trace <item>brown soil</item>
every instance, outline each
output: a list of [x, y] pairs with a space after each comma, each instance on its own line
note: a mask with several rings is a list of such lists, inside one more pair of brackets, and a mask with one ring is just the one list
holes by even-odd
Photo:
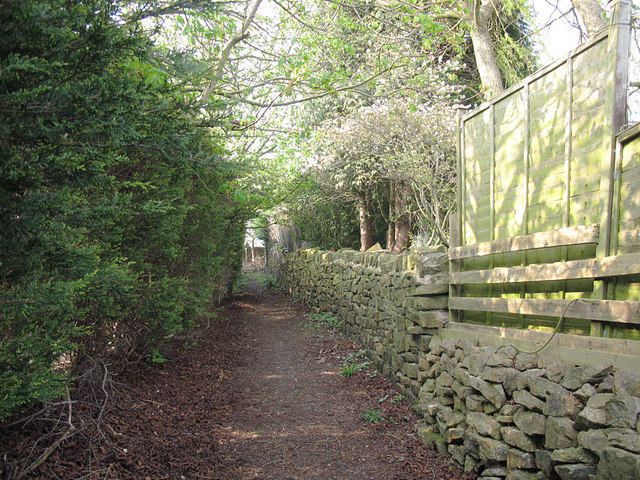
[[[304, 309], [277, 293], [261, 290], [254, 281], [243, 294], [236, 296], [216, 318], [165, 353], [170, 361], [128, 371], [106, 385], [110, 407], [103, 411], [99, 423], [82, 420], [99, 411], [104, 400], [86, 395], [73, 405], [79, 432], [63, 442], [43, 464], [31, 474], [30, 478], [290, 480], [337, 479], [367, 480], [390, 479], [404, 480], [417, 479], [451, 480], [476, 478], [471, 474], [464, 474], [449, 458], [423, 448], [412, 433], [417, 423], [406, 404], [382, 377], [367, 367], [347, 379], [340, 370], [346, 354], [356, 354], [359, 347], [332, 330], [319, 329], [306, 318]], [[44, 438], [32, 452], [30, 445], [51, 428], [41, 415], [25, 426], [0, 427], [0, 454], [5, 455], [4, 471], [7, 477], [13, 459], [20, 457], [23, 465], [33, 462], [45, 446], [53, 443], [56, 437]], [[367, 412], [379, 411], [384, 421], [369, 424], [362, 416]], [[64, 423], [64, 405], [58, 414]]]

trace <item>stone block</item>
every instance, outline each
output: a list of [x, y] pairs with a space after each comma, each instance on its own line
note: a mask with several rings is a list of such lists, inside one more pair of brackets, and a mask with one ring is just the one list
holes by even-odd
[[464, 447], [461, 445], [448, 444], [448, 451], [456, 462], [460, 465], [464, 465]]
[[442, 405], [450, 406], [454, 406], [455, 402], [453, 397], [448, 395], [439, 395], [441, 396], [437, 396], [437, 398], [438, 402]]
[[509, 415], [503, 415], [499, 414], [494, 417], [500, 424], [504, 425], [508, 425], [513, 424], [513, 416]]
[[546, 378], [542, 377], [536, 377], [530, 379], [529, 384], [529, 391], [534, 395], [542, 399], [546, 399], [548, 392], [555, 389], [562, 387]]
[[479, 456], [479, 444], [478, 439], [481, 437], [475, 433], [474, 433], [472, 429], [468, 429], [465, 434], [463, 441], [465, 455], [473, 455], [477, 457]]
[[455, 368], [453, 372], [451, 373], [453, 377], [463, 385], [466, 387], [470, 387], [471, 385], [470, 375], [468, 371], [464, 368], [459, 367]]
[[571, 368], [567, 371], [562, 379], [561, 385], [570, 390], [574, 391], [582, 387], [586, 383], [595, 384], [603, 380], [613, 369], [613, 364], [608, 365], [594, 366], [588, 365], [575, 367]]
[[415, 363], [417, 368], [418, 357], [419, 356], [412, 351], [410, 351], [402, 354], [403, 359], [408, 363]]
[[590, 450], [601, 456], [601, 452], [606, 448], [610, 448], [611, 446], [606, 435], [604, 430], [600, 429], [594, 429], [590, 430], [584, 431], [578, 433], [578, 444], [582, 447]]
[[421, 311], [411, 309], [409, 315], [409, 319], [426, 330], [424, 334], [434, 335], [437, 331], [436, 329], [448, 321], [448, 310], [425, 310]]
[[585, 407], [576, 417], [575, 424], [576, 429], [582, 431], [597, 428], [602, 428], [606, 426], [607, 422], [607, 417], [604, 409]]
[[519, 372], [515, 369], [507, 367], [497, 367], [485, 366], [481, 373], [480, 377], [485, 380], [490, 381], [496, 383], [505, 383], [508, 378], [512, 378], [516, 376]]
[[621, 449], [610, 447], [603, 450], [600, 454], [600, 460], [598, 463], [596, 476], [598, 480], [611, 480], [615, 479], [636, 480], [640, 479], [640, 455], [634, 454]]
[[456, 347], [462, 349], [465, 353], [469, 353], [476, 350], [478, 342], [475, 340], [463, 338], [459, 338], [456, 342]]
[[607, 425], [615, 427], [635, 429], [638, 421], [638, 416], [640, 413], [640, 398], [635, 397], [628, 395], [620, 394], [605, 404], [604, 410], [606, 414], [606, 421]]
[[508, 358], [512, 361], [509, 365], [514, 366], [516, 357], [518, 354], [518, 350], [514, 346], [510, 345], [501, 345], [496, 351], [497, 354]]
[[538, 367], [545, 370], [545, 377], [551, 381], [555, 383], [559, 383], [562, 379], [564, 375], [567, 371], [567, 365], [555, 359], [549, 357], [541, 356], [538, 359]]
[[406, 330], [407, 333], [411, 335], [431, 335], [435, 332], [434, 331], [433, 329], [427, 329], [420, 326], [414, 326], [408, 327]]
[[545, 405], [542, 412], [546, 415], [559, 417], [563, 416], [570, 417], [574, 417], [578, 412], [581, 406], [581, 402], [577, 398], [562, 387], [557, 386], [548, 391]]
[[447, 371], [441, 373], [439, 377], [436, 380], [436, 388], [439, 387], [444, 387], [442, 386], [450, 387], [453, 383], [454, 379]]
[[433, 337], [433, 335], [420, 335], [419, 340], [418, 344], [419, 348], [422, 352], [428, 352], [429, 350], [428, 346]]
[[519, 353], [515, 359], [515, 368], [521, 371], [529, 370], [537, 368], [537, 357], [535, 354]]
[[423, 393], [432, 393], [435, 391], [436, 381], [435, 379], [431, 378], [425, 380], [422, 386], [421, 385], [419, 396], [422, 397]]
[[462, 398], [457, 395], [453, 397], [453, 406], [454, 410], [457, 410], [465, 414], [468, 412], [465, 402]]
[[636, 397], [640, 397], [640, 372], [635, 370], [624, 369], [616, 371], [613, 377], [613, 393], [630, 395]]
[[509, 448], [505, 443], [488, 437], [478, 436], [477, 438], [479, 457], [491, 461], [503, 462], [506, 461]]
[[465, 472], [470, 472], [476, 470], [480, 462], [472, 456], [470, 455], [465, 455], [464, 464], [463, 468]]
[[442, 341], [439, 336], [433, 336], [430, 343], [429, 344], [429, 352], [433, 355], [437, 355], [439, 356], [442, 352], [440, 348], [440, 345]]
[[522, 409], [517, 412], [514, 416], [514, 423], [525, 433], [529, 435], [544, 435], [546, 430], [546, 418], [544, 415]]
[[408, 293], [415, 296], [425, 295], [442, 294], [448, 293], [449, 289], [449, 277], [448, 273], [437, 273], [439, 274], [425, 275], [424, 277], [420, 278], [416, 286], [410, 289]]
[[545, 406], [545, 402], [544, 402], [537, 397], [533, 395], [526, 390], [515, 390], [512, 396], [514, 402], [525, 407], [530, 410], [542, 413]]
[[445, 339], [441, 341], [440, 347], [444, 354], [451, 358], [455, 357], [456, 349], [456, 339]]
[[466, 356], [461, 365], [466, 368], [470, 375], [478, 377], [481, 375], [482, 371], [487, 364], [489, 356], [489, 354], [481, 351], [477, 351]]
[[589, 480], [590, 476], [596, 473], [596, 467], [592, 465], [576, 464], [568, 464], [566, 465], [556, 465], [554, 468], [555, 471], [562, 480]]
[[552, 452], [551, 458], [554, 463], [595, 463], [598, 461], [598, 457], [592, 452], [581, 447], [569, 447], [571, 448], [557, 449]]
[[535, 459], [537, 468], [542, 472], [549, 478], [552, 474], [554, 464], [552, 460], [552, 452], [544, 449], [540, 449], [535, 451]]
[[478, 395], [470, 395], [465, 399], [465, 403], [468, 410], [482, 412], [483, 410], [483, 406], [485, 402], [484, 398]]
[[457, 396], [464, 400], [465, 399], [469, 396], [475, 393], [475, 390], [471, 387], [465, 386], [461, 384], [456, 380], [452, 385], [452, 387], [451, 387], [455, 392]]
[[494, 404], [490, 402], [485, 402], [483, 406], [483, 412], [488, 415], [493, 415], [498, 412], [500, 411], [499, 407]]
[[501, 465], [494, 465], [486, 468], [482, 471], [482, 475], [484, 476], [499, 477], [506, 477], [508, 473], [508, 471], [506, 467]]
[[445, 432], [449, 428], [459, 425], [463, 423], [465, 419], [465, 415], [460, 412], [457, 412], [447, 406], [440, 405], [437, 409], [436, 418], [441, 431], [441, 432]]
[[535, 461], [535, 457], [533, 453], [528, 452], [524, 452], [518, 449], [510, 448], [507, 454], [507, 467], [509, 470], [518, 469], [531, 470], [536, 468]]
[[597, 387], [597, 392], [600, 393], [613, 393], [614, 387], [614, 378], [612, 375], [608, 375]]
[[413, 337], [404, 331], [396, 331], [393, 337], [393, 346], [396, 352], [400, 352], [400, 353], [409, 351], [410, 347], [414, 345]]
[[527, 435], [519, 429], [515, 427], [508, 426], [506, 427], [501, 427], [500, 431], [504, 442], [511, 446], [517, 447], [518, 449], [529, 452], [535, 452], [538, 448], [535, 441], [532, 436]]
[[556, 449], [573, 447], [578, 445], [578, 432], [576, 431], [574, 422], [568, 418], [564, 417], [547, 417], [546, 421], [545, 442], [545, 448], [552, 450]]
[[443, 436], [444, 441], [449, 444], [454, 443], [458, 444], [462, 444], [464, 439], [465, 431], [464, 427], [454, 427], [446, 430]]
[[509, 350], [501, 348], [496, 352], [493, 351], [493, 347], [491, 347], [487, 361], [487, 365], [491, 367], [513, 367], [514, 363], [514, 358], [509, 355]]
[[612, 446], [621, 448], [628, 451], [640, 453], [640, 434], [634, 430], [613, 428], [611, 429], [606, 429], [605, 433], [609, 441]]
[[408, 377], [412, 379], [417, 379], [419, 374], [418, 364], [414, 363], [405, 363], [406, 368], [403, 368], [403, 373]]
[[574, 392], [575, 397], [576, 397], [585, 404], [592, 396], [596, 395], [596, 388], [592, 385], [586, 382], [582, 387]]
[[475, 429], [475, 431], [481, 435], [491, 437], [497, 440], [501, 438], [500, 431], [500, 424], [490, 416], [480, 412], [472, 411], [467, 413], [466, 420], [467, 425]]
[[[521, 390], [527, 388], [525, 389], [530, 389], [530, 383], [532, 379], [542, 377], [545, 372], [543, 369], [533, 369], [527, 370], [519, 374], [516, 378], [516, 388]], [[516, 359], [516, 361], [519, 356], [520, 358], [520, 354]]]
[[519, 405], [506, 403], [508, 404], [503, 405], [501, 409], [500, 410], [500, 414], [505, 415], [513, 416], [519, 410], [523, 408]]
[[434, 425], [430, 425], [426, 426], [422, 426], [418, 428], [417, 433], [418, 437], [421, 439], [426, 448], [431, 449], [435, 449], [435, 444], [436, 440], [443, 441], [442, 437], [437, 433], [437, 427]]
[[499, 409], [506, 401], [506, 396], [502, 385], [488, 382], [478, 377], [471, 376], [470, 378], [471, 386], [479, 392]]
[[431, 296], [415, 297], [411, 297], [411, 307], [420, 310], [440, 310], [448, 308], [448, 295], [429, 295]]
[[538, 476], [534, 473], [523, 470], [511, 470], [505, 478], [505, 480], [540, 480]]

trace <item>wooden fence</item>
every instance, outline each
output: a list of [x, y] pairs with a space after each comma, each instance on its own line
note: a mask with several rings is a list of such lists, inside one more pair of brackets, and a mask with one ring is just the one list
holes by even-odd
[[555, 328], [562, 318], [561, 332], [640, 340], [640, 130], [637, 126], [620, 133], [626, 126], [629, 45], [631, 36], [630, 1], [622, 0], [613, 6], [611, 27], [586, 44], [538, 72], [471, 113], [459, 117], [458, 140], [458, 214], [452, 223], [450, 307], [453, 321], [543, 331]]

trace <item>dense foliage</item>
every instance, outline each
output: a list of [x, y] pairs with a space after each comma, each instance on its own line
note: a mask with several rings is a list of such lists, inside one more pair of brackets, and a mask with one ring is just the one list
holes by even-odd
[[455, 112], [444, 102], [413, 108], [396, 101], [387, 101], [368, 108], [361, 108], [332, 127], [328, 125], [315, 137], [320, 160], [314, 172], [315, 178], [322, 182], [330, 197], [350, 199], [359, 203], [360, 208], [372, 221], [372, 241], [379, 241], [375, 234], [375, 222], [384, 222], [388, 228], [386, 243], [389, 249], [399, 251], [408, 246], [410, 234], [421, 237], [422, 242], [448, 244], [448, 219], [455, 203], [455, 133], [454, 126]]
[[[511, 84], [531, 71], [534, 63], [528, 36], [527, 12], [522, 0], [496, 3], [470, 0], [462, 2], [389, 2], [381, 3], [361, 1], [315, 3], [314, 30], [308, 29], [302, 39], [314, 76], [329, 79], [341, 75], [352, 82], [374, 72], [375, 76], [364, 84], [307, 102], [302, 110], [303, 124], [314, 126], [309, 175], [315, 188], [312, 192], [302, 191], [309, 207], [302, 211], [293, 201], [290, 207], [298, 213], [303, 238], [316, 245], [328, 245], [327, 233], [335, 234], [336, 239], [344, 237], [342, 232], [357, 233], [361, 239], [354, 246], [365, 250], [377, 242], [394, 252], [400, 252], [417, 239], [425, 243], [448, 243], [448, 219], [455, 206], [455, 109], [462, 105], [472, 106], [485, 95]], [[477, 61], [474, 53], [480, 42], [493, 58], [489, 61], [501, 69], [487, 86]], [[327, 223], [320, 227], [305, 218]], [[483, 29], [486, 35], [481, 38], [474, 34]], [[472, 15], [477, 6], [484, 14]], [[386, 236], [377, 226], [386, 225]], [[323, 201], [315, 200], [321, 190]]]
[[0, 4], [0, 109], [2, 113], [0, 161], [0, 419], [31, 403], [51, 399], [65, 390], [70, 373], [87, 365], [143, 357], [166, 338], [190, 325], [213, 295], [223, 293], [240, 264], [246, 209], [232, 201], [225, 187], [233, 178], [233, 170], [225, 167], [223, 143], [206, 130], [194, 126], [185, 102], [188, 97], [167, 74], [154, 66], [154, 47], [136, 22], [124, 21], [117, 0], [10, 0]]

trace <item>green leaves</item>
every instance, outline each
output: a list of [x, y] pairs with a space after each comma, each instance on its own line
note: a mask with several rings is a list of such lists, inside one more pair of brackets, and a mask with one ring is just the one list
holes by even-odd
[[59, 397], [75, 372], [77, 353], [116, 364], [130, 355], [144, 358], [168, 338], [189, 327], [211, 297], [222, 298], [240, 265], [246, 210], [243, 192], [221, 186], [234, 184], [235, 169], [225, 166], [223, 140], [195, 125], [187, 103], [191, 94], [173, 80], [175, 71], [158, 62], [153, 44], [136, 27], [116, 21], [119, 2], [112, 0], [81, 0], [43, 2], [29, 0], [0, 4], [0, 20], [5, 28], [0, 43], [0, 108], [4, 116], [0, 126], [0, 288], [0, 420], [28, 405]]

